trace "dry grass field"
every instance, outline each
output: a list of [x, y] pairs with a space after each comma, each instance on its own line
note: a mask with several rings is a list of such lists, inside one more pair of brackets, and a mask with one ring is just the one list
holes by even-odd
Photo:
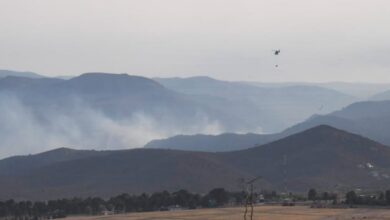
[[[264, 220], [343, 220], [352, 219], [356, 220], [360, 219], [381, 220], [390, 219], [390, 209], [314, 209], [302, 206], [289, 207], [273, 206], [261, 206], [255, 208], [254, 219], [259, 220], [259, 219]], [[69, 217], [65, 220], [239, 220], [243, 219], [243, 208], [222, 208], [220, 209], [211, 209], [189, 210], [180, 211], [160, 212], [137, 213], [120, 215], [86, 217]]]

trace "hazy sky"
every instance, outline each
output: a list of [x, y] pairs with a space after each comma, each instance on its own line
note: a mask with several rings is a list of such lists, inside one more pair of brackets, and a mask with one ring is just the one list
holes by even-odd
[[[390, 82], [390, 0], [190, 0], [15, 0], [0, 0], [0, 69], [27, 70], [50, 75], [72, 75], [90, 71], [121, 72], [138, 75], [163, 77], [174, 76], [208, 75], [217, 78], [231, 80], [282, 81], [353, 81]], [[282, 53], [277, 57], [272, 54], [272, 49], [281, 49]], [[279, 68], [275, 68], [275, 64], [279, 64]]]

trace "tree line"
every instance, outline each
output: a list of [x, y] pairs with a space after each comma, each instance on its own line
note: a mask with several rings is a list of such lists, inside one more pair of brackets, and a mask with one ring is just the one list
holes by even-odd
[[[149, 194], [144, 193], [139, 195], [135, 195], [123, 194], [106, 199], [98, 197], [80, 198], [71, 198], [43, 201], [16, 201], [14, 200], [0, 201], [0, 218], [10, 220], [37, 220], [58, 218], [62, 218], [71, 215], [94, 215], [122, 213], [153, 211], [165, 211], [173, 209], [186, 209], [207, 208], [243, 205], [249, 195], [245, 191], [237, 192], [230, 192], [222, 188], [216, 188], [205, 194], [192, 193], [185, 190], [181, 190], [171, 193], [166, 191]], [[309, 189], [307, 196], [288, 194], [279, 194], [274, 191], [265, 191], [257, 192], [252, 195], [256, 203], [261, 200], [268, 201], [283, 201], [283, 199], [288, 198], [294, 201], [317, 200], [336, 200], [337, 194], [325, 192], [319, 193], [314, 189]], [[375, 195], [363, 196], [351, 191], [345, 194], [345, 204], [354, 205], [390, 205], [390, 190]]]
[[390, 190], [386, 190], [385, 192], [382, 192], [371, 194], [360, 195], [354, 191], [350, 191], [346, 194], [345, 199], [345, 203], [351, 205], [368, 205], [385, 206], [390, 205]]
[[208, 193], [203, 195], [189, 192], [185, 190], [181, 190], [171, 193], [166, 191], [149, 194], [144, 193], [140, 195], [135, 195], [123, 194], [107, 199], [103, 199], [98, 197], [61, 199], [45, 201], [13, 201], [15, 200], [0, 201], [0, 218], [6, 218], [12, 220], [35, 220], [57, 218], [65, 217], [69, 215], [97, 215], [107, 213], [126, 213], [133, 212], [158, 211], [165, 211], [171, 209], [183, 208], [188, 209], [215, 207], [220, 207], [229, 204], [242, 204], [246, 197], [246, 192], [229, 192], [222, 188], [217, 188], [212, 190]]
[[[362, 192], [358, 193], [352, 190], [353, 191], [348, 191], [344, 196], [343, 198], [338, 198], [346, 205], [357, 205], [378, 206], [389, 206], [390, 204], [390, 190], [373, 192]], [[325, 192], [319, 193], [314, 189], [310, 189], [308, 192], [307, 196], [308, 200], [314, 201], [325, 200], [333, 200], [336, 204], [337, 197], [341, 195], [337, 193], [333, 193]]]

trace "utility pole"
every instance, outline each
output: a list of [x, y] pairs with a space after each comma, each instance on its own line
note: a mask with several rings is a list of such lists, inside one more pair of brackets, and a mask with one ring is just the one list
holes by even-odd
[[[246, 188], [247, 194], [245, 203], [244, 220], [247, 220], [248, 208], [248, 204], [250, 204], [250, 220], [253, 220], [254, 206], [253, 195], [253, 191], [254, 187], [253, 186], [254, 182], [258, 180], [263, 177], [258, 176], [258, 177], [252, 179], [246, 182]], [[249, 191], [248, 189], [249, 187]]]

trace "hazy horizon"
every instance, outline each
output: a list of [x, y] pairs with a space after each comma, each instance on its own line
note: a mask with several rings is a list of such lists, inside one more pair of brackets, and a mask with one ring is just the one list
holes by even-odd
[[148, 78], [153, 79], [160, 78], [164, 79], [173, 78], [184, 79], [202, 77], [206, 77], [217, 80], [221, 81], [232, 82], [240, 82], [272, 84], [330, 84], [334, 83], [357, 84], [388, 85], [390, 82], [377, 82], [355, 81], [339, 81], [335, 80], [323, 81], [305, 81], [299, 80], [293, 81], [295, 80], [287, 81], [270, 81], [248, 80], [231, 80], [220, 77], [215, 77], [211, 75], [195, 75], [197, 74], [186, 76], [174, 76], [176, 75], [168, 76], [151, 76], [136, 74], [125, 72], [110, 72], [94, 71], [84, 72], [72, 75], [58, 75], [44, 74], [28, 70], [24, 70], [8, 69], [0, 68], [0, 71], [5, 70], [5, 71], [20, 72], [30, 72], [41, 75], [41, 76], [51, 78], [61, 78], [68, 79], [79, 76], [84, 74], [93, 73], [116, 74], [126, 74], [130, 76], [136, 76]]
[[[322, 1], [299, 0], [295, 1], [224, 1], [218, 0], [206, 1], [183, 0], [117, 1], [89, 0], [82, 1], [70, 0], [41, 0], [37, 1], [3, 0], [0, 9], [0, 26], [2, 30], [0, 37], [0, 69], [31, 71], [51, 76], [74, 75], [86, 72], [126, 73], [148, 77], [186, 77], [198, 75], [206, 75], [214, 78], [233, 81], [290, 82], [366, 82], [377, 83], [390, 82], [388, 57], [390, 53], [389, 39], [390, 31], [387, 27], [390, 22], [390, 3], [384, 0], [366, 1], [362, 0]], [[281, 54], [277, 56], [272, 55], [274, 49], [281, 49]]]

